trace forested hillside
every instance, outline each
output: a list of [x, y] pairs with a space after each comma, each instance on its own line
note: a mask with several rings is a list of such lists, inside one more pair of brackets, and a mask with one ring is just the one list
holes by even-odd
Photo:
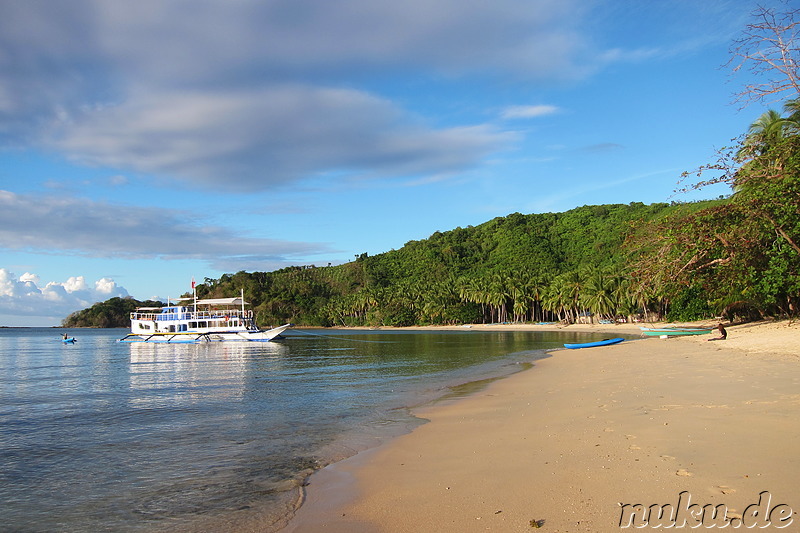
[[[350, 263], [330, 267], [300, 266], [269, 272], [241, 272], [206, 279], [196, 287], [198, 298], [227, 297], [244, 292], [262, 326], [291, 322], [308, 326], [406, 326], [410, 325], [506, 322], [655, 319], [686, 320], [708, 318], [723, 314], [749, 316], [796, 314], [800, 290], [800, 254], [791, 246], [800, 230], [796, 202], [780, 208], [782, 229], [788, 241], [767, 221], [779, 214], [760, 216], [751, 204], [760, 202], [761, 210], [787, 194], [797, 195], [797, 173], [764, 193], [754, 181], [728, 199], [684, 204], [643, 204], [584, 206], [563, 213], [513, 214], [475, 226], [434, 233], [429, 239], [408, 242], [402, 248], [373, 256], [362, 254]], [[65, 318], [64, 326], [127, 327], [127, 314], [134, 306], [155, 304], [115, 298]], [[795, 155], [796, 146], [784, 149]]]
[[585, 206], [567, 212], [523, 215], [518, 213], [493, 219], [481, 225], [434, 233], [429, 239], [408, 242], [403, 248], [372, 256], [363, 254], [350, 264], [328, 267], [295, 267], [273, 272], [238, 273], [206, 280], [197, 287], [199, 297], [220, 297], [238, 294], [243, 287], [246, 298], [254, 304], [260, 324], [294, 323], [305, 325], [332, 326], [442, 324], [485, 322], [575, 320], [588, 313], [607, 319], [661, 313], [668, 309], [668, 300], [641, 301], [629, 280], [626, 242], [640, 229], [677, 213], [695, 212], [714, 202], [682, 205], [644, 204]]

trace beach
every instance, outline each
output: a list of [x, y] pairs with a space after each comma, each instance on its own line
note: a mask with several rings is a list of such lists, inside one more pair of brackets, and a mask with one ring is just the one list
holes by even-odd
[[[797, 444], [800, 438], [800, 325], [785, 321], [728, 326], [728, 340], [707, 342], [713, 335], [664, 339], [652, 337], [604, 347], [554, 351], [531, 369], [492, 383], [472, 395], [415, 409], [414, 415], [430, 421], [411, 432], [318, 471], [309, 480], [303, 504], [284, 531], [292, 533], [319, 532], [384, 532], [499, 531], [600, 532], [620, 530], [620, 526], [667, 527], [721, 525], [798, 528], [800, 499], [796, 491], [800, 470]], [[606, 332], [626, 333], [639, 330], [631, 325], [608, 326]]]

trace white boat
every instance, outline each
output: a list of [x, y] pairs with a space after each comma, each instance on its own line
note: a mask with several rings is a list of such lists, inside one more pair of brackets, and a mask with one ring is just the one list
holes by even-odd
[[174, 300], [177, 304], [171, 304], [168, 300], [168, 305], [163, 307], [140, 307], [130, 314], [131, 332], [117, 342], [195, 343], [228, 341], [267, 342], [273, 340], [293, 325], [289, 324], [266, 330], [260, 329], [255, 322], [252, 310], [245, 307], [249, 304], [242, 297], [211, 299], [184, 298]]

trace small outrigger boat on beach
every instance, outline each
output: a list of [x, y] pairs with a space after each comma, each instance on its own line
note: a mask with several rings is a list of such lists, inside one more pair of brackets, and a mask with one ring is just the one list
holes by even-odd
[[640, 326], [643, 335], [648, 336], [677, 336], [710, 334], [715, 328], [687, 327], [673, 327], [651, 328]]
[[140, 307], [130, 314], [131, 332], [117, 342], [185, 343], [189, 344], [230, 341], [267, 342], [277, 338], [293, 324], [287, 324], [267, 330], [260, 329], [255, 322], [252, 310], [245, 308], [249, 304], [245, 302], [242, 293], [242, 297], [232, 298], [206, 299], [188, 298], [175, 299], [176, 305], [171, 305], [171, 299], [166, 307]]

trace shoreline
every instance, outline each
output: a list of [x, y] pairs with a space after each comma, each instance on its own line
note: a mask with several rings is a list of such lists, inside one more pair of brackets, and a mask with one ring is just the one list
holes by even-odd
[[[730, 335], [725, 342], [707, 343], [709, 335], [667, 339], [651, 338], [593, 349], [549, 351], [551, 357], [535, 362], [536, 369], [512, 374], [467, 397], [414, 409], [414, 415], [431, 421], [406, 434], [313, 473], [298, 510], [282, 532], [337, 531], [529, 531], [540, 522], [549, 531], [618, 531], [621, 504], [677, 504], [680, 493], [687, 491], [698, 505], [726, 504], [729, 518], [735, 519], [766, 490], [775, 504], [783, 503], [800, 512], [794, 486], [800, 467], [790, 444], [800, 437], [800, 394], [795, 393], [800, 382], [800, 327], [788, 321], [727, 326]], [[472, 326], [476, 330], [558, 330], [640, 334], [639, 325], [508, 325]], [[407, 329], [465, 329], [457, 326]]]

